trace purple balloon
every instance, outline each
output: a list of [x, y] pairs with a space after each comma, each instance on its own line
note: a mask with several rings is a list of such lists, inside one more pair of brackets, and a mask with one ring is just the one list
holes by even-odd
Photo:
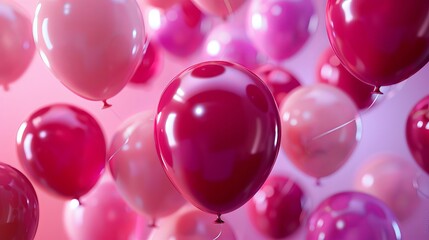
[[397, 221], [392, 211], [378, 199], [365, 193], [355, 192], [343, 192], [334, 195], [328, 198], [318, 205], [310, 217], [307, 226], [307, 240], [318, 240], [322, 239], [341, 240], [341, 239], [354, 240], [370, 239], [373, 240], [401, 240], [401, 233]]

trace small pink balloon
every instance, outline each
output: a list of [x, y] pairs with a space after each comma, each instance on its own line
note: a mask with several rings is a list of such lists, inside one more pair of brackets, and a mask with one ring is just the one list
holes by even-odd
[[263, 0], [253, 0], [250, 5], [247, 18], [247, 33], [257, 49], [274, 60], [280, 61], [289, 58], [297, 53], [304, 45], [315, 30], [317, 26], [317, 17], [314, 5], [312, 0], [273, 0], [269, 1]]
[[109, 162], [110, 170], [120, 193], [131, 207], [150, 218], [151, 222], [151, 226], [155, 226], [157, 219], [170, 215], [184, 205], [185, 201], [169, 180], [163, 169], [162, 165], [156, 150], [153, 128], [154, 126], [154, 115], [148, 112], [144, 112], [136, 115], [124, 122], [114, 136], [110, 149], [111, 157]]
[[152, 6], [158, 8], [166, 10], [171, 7], [177, 3], [179, 3], [184, 1], [186, 0], [138, 0], [144, 3]]
[[308, 175], [317, 178], [324, 177], [330, 175], [339, 169], [347, 160], [356, 146], [361, 134], [360, 119], [357, 108], [353, 101], [342, 91], [334, 87], [324, 84], [314, 84], [316, 85], [302, 87], [298, 88], [285, 98], [280, 108], [280, 113], [282, 121], [282, 147], [291, 162], [302, 171]]
[[399, 220], [405, 220], [413, 214], [418, 206], [420, 201], [414, 184], [417, 174], [416, 168], [411, 165], [411, 162], [396, 155], [390, 154], [379, 154], [370, 158], [370, 159], [357, 173], [355, 181], [355, 186], [357, 190], [370, 194], [384, 201], [389, 208], [393, 211]]
[[192, 0], [195, 5], [203, 11], [207, 13], [221, 17], [225, 17], [232, 14], [244, 4], [247, 0]]
[[142, 85], [147, 84], [151, 78], [152, 78], [160, 71], [161, 67], [161, 54], [156, 43], [152, 41], [147, 45], [147, 48], [141, 62], [130, 81], [130, 83]]
[[82, 97], [91, 100], [105, 100], [115, 95], [123, 89], [134, 73], [143, 56], [145, 33], [142, 14], [138, 5], [135, 0], [93, 0], [89, 1], [83, 0], [59, 0], [55, 1], [41, 0], [37, 6], [34, 21], [34, 38], [41, 57], [51, 71], [67, 88]]

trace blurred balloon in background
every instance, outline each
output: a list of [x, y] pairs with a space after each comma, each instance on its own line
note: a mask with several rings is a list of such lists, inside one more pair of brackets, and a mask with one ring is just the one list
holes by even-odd
[[16, 169], [7, 164], [0, 162], [0, 239], [18, 240], [34, 238], [38, 227], [39, 219], [39, 202], [34, 188], [26, 176]]
[[18, 130], [16, 144], [18, 156], [21, 164], [32, 180], [38, 183], [44, 190], [66, 198], [74, 198], [78, 199], [85, 194], [95, 185], [104, 169], [106, 162], [106, 145], [104, 135], [97, 121], [89, 114], [85, 111], [77, 107], [66, 104], [53, 104], [39, 109], [33, 113], [23, 122]]
[[[87, 99], [104, 101], [119, 93], [131, 78], [143, 57], [145, 32], [142, 14], [135, 0], [125, 0], [121, 1], [111, 0], [94, 0], [90, 1], [80, 0], [71, 1], [65, 0], [52, 1], [42, 0], [37, 5], [34, 21], [33, 30], [34, 38], [41, 57], [47, 66], [58, 79], [68, 88], [80, 96]], [[109, 106], [105, 101], [105, 107]]]
[[145, 85], [161, 71], [162, 67], [162, 56], [158, 45], [154, 41], [150, 41], [147, 45], [147, 47], [141, 62], [135, 72], [130, 81], [130, 83], [140, 85]]
[[193, 3], [200, 9], [204, 12], [221, 17], [225, 18], [230, 15], [232, 14], [243, 5], [248, 0], [192, 0]]
[[145, 112], [133, 116], [122, 124], [114, 136], [110, 148], [110, 155], [109, 166], [115, 183], [120, 193], [132, 208], [148, 217], [151, 226], [156, 226], [156, 222], [159, 218], [167, 216], [176, 211], [185, 204], [185, 201], [170, 181], [165, 173], [161, 162], [156, 150], [153, 128], [155, 122], [153, 113]]
[[326, 24], [328, 36], [333, 49], [347, 70], [363, 82], [375, 86], [375, 92], [380, 92], [379, 87], [396, 84], [408, 78], [421, 69], [429, 59], [429, 33], [428, 20], [429, 2], [417, 0], [412, 1], [404, 0], [398, 0], [394, 2], [387, 0], [378, 1], [364, 0], [328, 0], [326, 11]]
[[28, 16], [16, 5], [9, 1], [0, 1], [0, 78], [0, 85], [2, 85], [5, 90], [9, 90], [9, 84], [19, 79], [26, 70], [32, 61], [35, 49], [32, 32], [32, 24]]
[[187, 0], [137, 0], [143, 3], [145, 3], [154, 7], [166, 10], [167, 9], [178, 3], [179, 3]]

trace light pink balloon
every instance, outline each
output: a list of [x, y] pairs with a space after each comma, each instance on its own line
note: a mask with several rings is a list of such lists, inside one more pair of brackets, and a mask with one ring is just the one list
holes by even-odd
[[361, 134], [360, 119], [356, 105], [347, 95], [337, 88], [324, 84], [317, 84], [310, 86], [300, 87], [290, 93], [283, 101], [280, 108], [280, 116], [282, 120], [282, 147], [288, 157], [295, 166], [308, 175], [317, 178], [325, 177], [335, 172], [345, 163], [356, 146]]
[[225, 17], [232, 14], [233, 13], [244, 4], [247, 0], [192, 0], [196, 6], [202, 10], [203, 11], [207, 13], [221, 17]]
[[147, 4], [157, 8], [163, 9], [165, 10], [169, 8], [175, 4], [183, 1], [185, 0], [138, 0], [140, 1], [144, 4]]
[[174, 187], [165, 173], [162, 166], [156, 150], [154, 138], [154, 118], [152, 113], [145, 112], [136, 115], [126, 121], [119, 129], [113, 138], [110, 150], [112, 154], [109, 164], [112, 175], [120, 193], [132, 208], [149, 217], [152, 222], [150, 224], [155, 226], [155, 221], [159, 218], [169, 215], [176, 211], [186, 203], [180, 194]]
[[405, 159], [397, 155], [385, 153], [372, 156], [366, 164], [357, 172], [355, 180], [355, 186], [357, 190], [370, 194], [384, 201], [389, 208], [393, 211], [399, 220], [405, 220], [413, 214], [419, 205], [420, 201], [417, 191], [413, 184], [416, 179], [417, 173], [417, 169], [410, 163], [412, 163], [411, 159]]
[[30, 64], [34, 54], [35, 46], [33, 39], [31, 21], [17, 6], [6, 1], [0, 1], [0, 78], [0, 85], [3, 85], [4, 90], [8, 90], [8, 85], [12, 82], [16, 81], [26, 70]]
[[134, 73], [143, 56], [145, 34], [142, 15], [138, 5], [135, 0], [90, 0], [76, 0], [72, 1], [66, 0], [41, 0], [37, 6], [34, 21], [34, 38], [40, 54], [45, 63], [57, 78], [68, 88], [80, 96], [90, 100], [105, 100], [117, 94], [127, 83]]

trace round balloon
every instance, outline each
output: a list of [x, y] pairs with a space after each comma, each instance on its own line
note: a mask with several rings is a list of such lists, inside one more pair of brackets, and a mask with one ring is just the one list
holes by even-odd
[[159, 71], [160, 73], [161, 65], [161, 54], [156, 43], [152, 41], [147, 44], [147, 47], [145, 53], [141, 62], [130, 81], [130, 83], [141, 85], [147, 84]]
[[153, 129], [154, 123], [154, 116], [149, 112], [145, 112], [136, 115], [124, 122], [114, 136], [110, 148], [111, 156], [109, 160], [110, 170], [120, 193], [131, 207], [150, 218], [152, 226], [155, 226], [157, 219], [171, 214], [185, 204], [185, 201], [172, 184], [165, 173], [157, 153], [155, 145]]
[[357, 192], [342, 192], [334, 195], [321, 202], [311, 214], [307, 224], [307, 240], [334, 239], [361, 240], [361, 239], [382, 240], [401, 240], [401, 233], [396, 218], [389, 208], [384, 205], [381, 201], [376, 198], [366, 194]]
[[127, 83], [134, 73], [143, 56], [145, 34], [142, 14], [138, 5], [135, 0], [93, 0], [89, 1], [83, 0], [59, 0], [55, 1], [47, 0], [42, 0], [38, 3], [35, 14], [33, 32], [35, 41], [42, 59], [55, 76], [68, 88], [80, 96], [90, 100], [105, 100], [117, 94]]
[[347, 160], [355, 148], [359, 139], [361, 134], [360, 119], [357, 108], [353, 101], [342, 91], [326, 84], [314, 84], [316, 85], [301, 87], [295, 90], [285, 98], [280, 108], [280, 113], [282, 121], [282, 146], [290, 161], [303, 172], [308, 175], [317, 178], [324, 177], [330, 175], [339, 169]]
[[38, 227], [39, 219], [39, 202], [34, 188], [26, 176], [16, 169], [4, 163], [0, 163], [0, 239], [20, 240], [23, 239], [34, 239]]
[[26, 70], [30, 64], [34, 55], [35, 47], [32, 34], [32, 24], [30, 20], [18, 7], [7, 1], [0, 1], [0, 51], [1, 55], [0, 60], [0, 85], [2, 85], [5, 90], [8, 90], [9, 84], [19, 79]]
[[96, 183], [105, 167], [106, 161], [106, 145], [104, 135], [97, 121], [89, 114], [83, 110], [74, 106], [63, 104], [54, 104], [42, 108], [31, 114], [29, 118], [22, 123], [17, 134], [17, 151], [19, 159], [25, 170], [31, 178], [49, 192], [68, 198], [78, 198], [87, 193]]
[[429, 9], [429, 1], [411, 0], [397, 0], [393, 1], [387, 0], [376, 1], [366, 0], [328, 0], [326, 11], [326, 25], [329, 39], [333, 49], [343, 64], [345, 68], [360, 80], [376, 87], [374, 92], [379, 92], [379, 87], [395, 84], [408, 78], [424, 66], [429, 59], [429, 29], [427, 25], [427, 17]]
[[246, 1], [247, 0], [192, 0], [195, 4], [198, 7], [203, 11], [208, 13], [211, 14], [222, 17], [225, 17], [232, 14], [243, 5]]
[[270, 173], [279, 150], [280, 138], [280, 121], [278, 111], [272, 95], [266, 85], [254, 74], [242, 66], [227, 62], [217, 61], [199, 63], [188, 68], [174, 78], [164, 91], [159, 101], [155, 126], [156, 142], [166, 173], [185, 198], [203, 211], [219, 215], [230, 212], [240, 207], [252, 197], [262, 185]]

